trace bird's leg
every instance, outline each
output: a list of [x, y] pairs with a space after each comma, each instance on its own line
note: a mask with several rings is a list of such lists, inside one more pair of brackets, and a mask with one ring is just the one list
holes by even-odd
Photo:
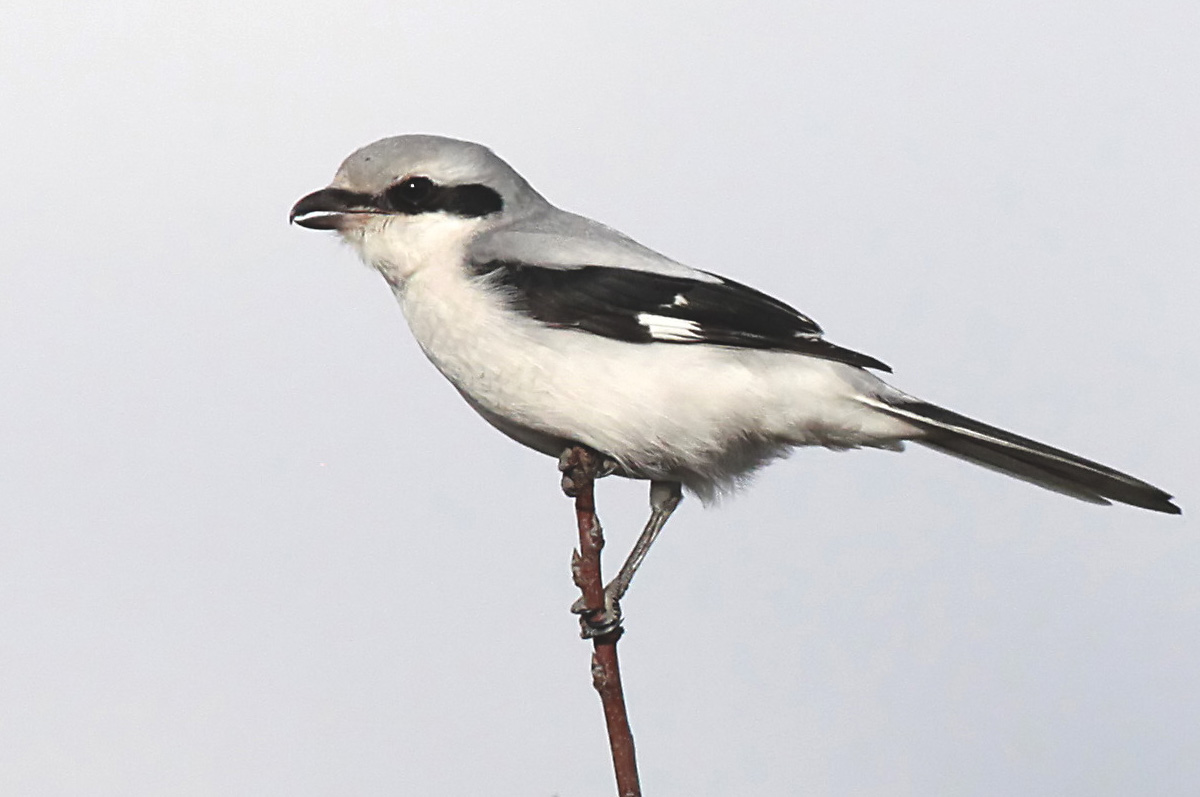
[[643, 531], [617, 575], [605, 588], [613, 601], [619, 601], [627, 591], [634, 576], [655, 540], [682, 499], [681, 485], [676, 481], [651, 481], [650, 494], [651, 515]]
[[[627, 591], [634, 576], [655, 540], [682, 499], [681, 485], [677, 482], [656, 480], [651, 482], [650, 493], [651, 515], [644, 529], [617, 575], [605, 588], [606, 611], [613, 617], [620, 617], [619, 602]], [[584, 611], [581, 599], [572, 606], [572, 611], [578, 614]]]

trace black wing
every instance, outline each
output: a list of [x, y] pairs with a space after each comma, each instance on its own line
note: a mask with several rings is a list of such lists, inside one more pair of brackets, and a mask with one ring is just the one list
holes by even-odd
[[812, 320], [787, 305], [759, 291], [724, 278], [711, 282], [612, 267], [589, 266], [567, 269], [554, 269], [507, 261], [495, 260], [473, 266], [475, 275], [507, 290], [513, 309], [552, 327], [580, 329], [601, 336], [637, 343], [664, 342], [683, 344], [704, 344], [795, 352], [866, 368], [891, 371], [887, 365], [874, 358], [824, 341], [821, 328]]

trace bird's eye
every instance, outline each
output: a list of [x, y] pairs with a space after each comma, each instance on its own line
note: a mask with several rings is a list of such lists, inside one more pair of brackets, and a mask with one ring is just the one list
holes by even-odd
[[435, 185], [428, 177], [414, 176], [405, 179], [387, 189], [386, 196], [393, 206], [399, 208], [407, 206], [418, 206], [430, 197], [434, 191]]

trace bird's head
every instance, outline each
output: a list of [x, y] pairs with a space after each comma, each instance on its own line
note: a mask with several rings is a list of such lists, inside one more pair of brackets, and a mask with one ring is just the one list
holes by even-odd
[[544, 201], [511, 167], [482, 144], [428, 135], [405, 135], [380, 140], [353, 153], [342, 163], [330, 185], [301, 198], [291, 209], [290, 221], [310, 229], [335, 230], [358, 250], [363, 259], [383, 271], [385, 276], [403, 278], [420, 266], [422, 257], [462, 246], [475, 235], [544, 205]]

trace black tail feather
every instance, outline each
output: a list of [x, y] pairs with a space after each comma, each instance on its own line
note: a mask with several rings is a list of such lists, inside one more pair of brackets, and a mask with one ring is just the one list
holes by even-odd
[[1100, 464], [986, 424], [926, 402], [906, 399], [873, 405], [922, 429], [926, 434], [913, 440], [939, 451], [1073, 497], [1094, 503], [1107, 504], [1114, 501], [1170, 514], [1181, 514], [1181, 509], [1171, 502], [1171, 495], [1143, 481]]

